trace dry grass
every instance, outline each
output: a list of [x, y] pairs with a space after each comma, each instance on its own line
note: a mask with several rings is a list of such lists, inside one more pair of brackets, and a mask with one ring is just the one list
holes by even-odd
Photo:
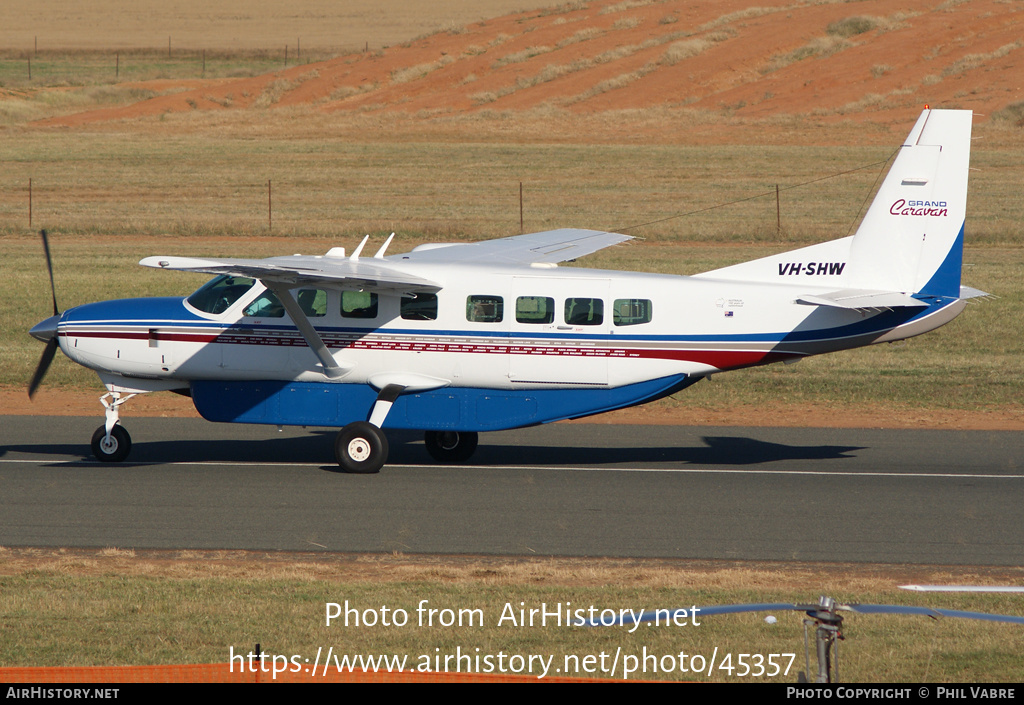
[[667, 65], [674, 65], [686, 59], [699, 55], [715, 44], [707, 38], [693, 38], [672, 43], [663, 56], [663, 62]]
[[854, 16], [835, 22], [829, 24], [826, 28], [827, 34], [847, 39], [854, 36], [865, 33], [886, 24], [886, 20], [882, 18], [866, 16]]
[[969, 54], [956, 61], [943, 71], [943, 76], [955, 76], [977, 68], [994, 59], [1002, 58], [1008, 55], [1012, 52], [1024, 46], [1024, 42], [1018, 41], [1016, 42], [1004, 45], [991, 52], [985, 53], [977, 53]]
[[786, 54], [773, 57], [767, 64], [760, 69], [762, 74], [768, 74], [785, 68], [797, 62], [812, 59], [826, 58], [852, 46], [851, 42], [840, 36], [829, 35], [822, 37], [817, 37], [805, 45]]
[[[814, 602], [821, 593], [846, 601], [906, 604], [1015, 614], [1020, 610], [1013, 596], [908, 594], [895, 588], [896, 584], [958, 581], [979, 584], [1020, 583], [1020, 570], [1006, 569], [955, 577], [944, 568], [710, 563], [576, 559], [529, 559], [387, 556], [290, 555], [200, 551], [152, 552], [0, 549], [0, 624], [18, 624], [0, 644], [0, 665], [83, 665], [226, 662], [229, 648], [249, 650], [259, 641], [267, 652], [314, 655], [320, 645], [355, 653], [419, 654], [465, 650], [553, 655], [560, 666], [564, 655], [606, 652], [673, 654], [748, 653], [796, 653], [791, 673], [773, 680], [791, 683], [803, 666], [801, 614], [779, 612], [776, 626], [765, 625], [762, 614], [703, 617], [699, 626], [637, 630], [498, 625], [505, 606], [533, 608], [569, 603], [578, 608], [619, 609], [673, 608], [748, 602]], [[846, 617], [842, 679], [857, 682], [953, 682], [1016, 681], [1024, 633], [1019, 627], [955, 620], [853, 615]], [[414, 619], [404, 628], [325, 626], [325, 603], [346, 601], [362, 610], [405, 609]], [[481, 609], [484, 626], [441, 628], [415, 625], [415, 609], [423, 599], [436, 609]], [[743, 680], [721, 668], [709, 681]], [[679, 672], [644, 677], [679, 679]]]
[[[350, 0], [342, 4], [332, 0], [304, 0], [300, 11], [285, 11], [276, 0], [220, 0], [214, 4], [197, 0], [184, 0], [171, 6], [157, 0], [140, 0], [127, 4], [113, 0], [89, 0], [87, 7], [79, 2], [73, 11], [55, 2], [0, 4], [0, 46], [23, 52], [56, 48], [110, 49], [146, 47], [166, 50], [170, 37], [172, 50], [217, 47], [234, 51], [259, 49], [276, 51], [289, 44], [294, 52], [300, 43], [302, 51], [325, 50], [335, 53], [393, 45], [421, 35], [426, 31], [459, 31], [466, 24], [525, 9], [549, 7], [552, 3], [541, 0], [476, 0], [469, 5], [461, 0], [437, 0], [427, 3], [411, 3], [400, 0]], [[82, 20], [86, 12], [89, 18], [87, 25]]]

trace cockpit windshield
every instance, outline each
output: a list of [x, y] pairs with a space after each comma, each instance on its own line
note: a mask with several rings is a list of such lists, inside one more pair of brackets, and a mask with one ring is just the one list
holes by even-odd
[[230, 275], [221, 275], [208, 282], [186, 299], [190, 305], [199, 310], [211, 314], [219, 314], [231, 307], [236, 301], [252, 288], [255, 283], [255, 279]]

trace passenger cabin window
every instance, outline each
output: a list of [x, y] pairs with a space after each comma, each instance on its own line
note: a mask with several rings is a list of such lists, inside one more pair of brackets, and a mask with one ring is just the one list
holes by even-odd
[[285, 313], [284, 308], [275, 294], [272, 291], [268, 290], [262, 293], [251, 303], [244, 310], [242, 316], [258, 318], [274, 318], [283, 317]]
[[377, 318], [378, 313], [378, 296], [376, 293], [360, 291], [342, 291], [341, 302], [341, 315], [346, 318], [371, 319]]
[[618, 299], [614, 301], [613, 312], [613, 321], [615, 326], [628, 326], [649, 323], [652, 319], [652, 301], [644, 299]]
[[516, 320], [521, 323], [538, 324], [552, 323], [554, 319], [554, 313], [555, 307], [553, 298], [536, 296], [523, 296], [517, 298], [516, 307]]
[[436, 294], [421, 293], [410, 296], [403, 296], [401, 300], [401, 307], [400, 312], [401, 318], [409, 320], [436, 320], [438, 308]]
[[570, 298], [565, 301], [564, 318], [565, 324], [583, 326], [600, 325], [603, 321], [603, 303], [602, 299], [582, 298]]
[[187, 300], [189, 304], [198, 310], [211, 314], [218, 314], [224, 312], [252, 288], [255, 283], [255, 279], [228, 275], [221, 275], [209, 281], [190, 296]]
[[299, 306], [307, 317], [322, 317], [326, 315], [327, 311], [327, 292], [323, 290], [309, 289], [298, 290], [296, 297]]
[[499, 296], [479, 295], [471, 295], [467, 297], [466, 314], [467, 320], [473, 322], [501, 322], [503, 319], [503, 298]]

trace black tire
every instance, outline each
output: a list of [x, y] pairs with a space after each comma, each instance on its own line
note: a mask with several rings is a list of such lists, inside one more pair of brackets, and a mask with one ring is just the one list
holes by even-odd
[[386, 436], [379, 428], [367, 422], [359, 421], [347, 425], [337, 434], [335, 442], [335, 453], [338, 464], [345, 471], [350, 473], [367, 474], [378, 473], [386, 461], [389, 449]]
[[475, 451], [478, 444], [478, 433], [474, 432], [444, 431], [426, 431], [424, 439], [426, 448], [431, 457], [439, 463], [460, 463], [468, 461]]
[[93, 433], [91, 444], [94, 457], [101, 462], [110, 463], [122, 462], [129, 454], [131, 449], [131, 439], [129, 433], [121, 425], [117, 424], [112, 428], [109, 443], [105, 443], [106, 433], [105, 426], [101, 426]]

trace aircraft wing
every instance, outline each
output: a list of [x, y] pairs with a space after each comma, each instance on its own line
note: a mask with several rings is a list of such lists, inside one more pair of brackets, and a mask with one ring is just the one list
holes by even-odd
[[290, 257], [276, 257], [264, 259], [214, 259], [175, 257], [148, 257], [140, 261], [141, 265], [155, 268], [249, 277], [263, 281], [285, 284], [291, 288], [295, 286], [349, 287], [375, 291], [436, 292], [441, 288], [438, 283], [409, 274], [381, 259], [374, 258], [352, 259], [343, 257], [294, 255]]
[[848, 289], [816, 295], [805, 295], [798, 298], [797, 303], [808, 305], [815, 305], [854, 310], [869, 310], [890, 309], [904, 307], [927, 307], [928, 303], [915, 299], [910, 295], [900, 292]]
[[418, 246], [408, 253], [387, 258], [420, 262], [453, 263], [509, 264], [557, 263], [578, 258], [610, 246], [630, 240], [631, 236], [609, 232], [580, 229], [560, 229], [471, 243], [431, 244]]

